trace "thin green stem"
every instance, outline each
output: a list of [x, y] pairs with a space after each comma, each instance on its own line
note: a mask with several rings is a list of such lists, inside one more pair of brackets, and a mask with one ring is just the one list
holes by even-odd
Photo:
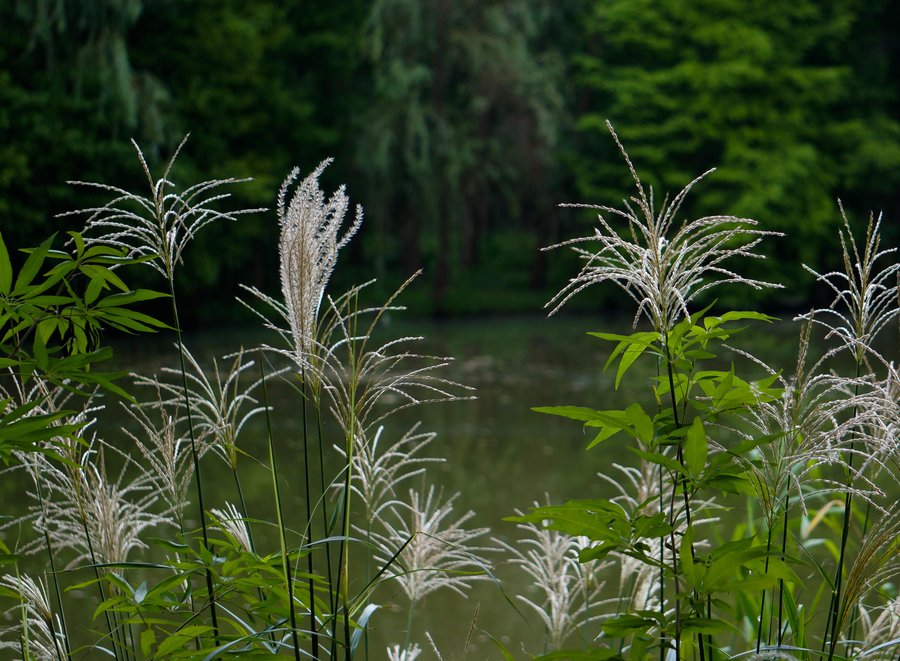
[[[101, 577], [86, 519], [84, 511], [79, 512], [88, 548], [90, 558], [97, 584], [99, 594], [102, 604], [106, 601], [105, 591], [103, 588]], [[113, 628], [108, 610], [104, 610], [104, 618], [111, 638], [113, 634]], [[113, 653], [116, 660], [120, 659], [118, 652], [114, 645]]]
[[[852, 503], [853, 467], [856, 443], [854, 438], [851, 442], [847, 460], [847, 490], [845, 496], [844, 513], [839, 552], [838, 562], [835, 573], [834, 589], [831, 597], [829, 623], [826, 627], [824, 640], [829, 640], [829, 648], [828, 661], [833, 659], [838, 636], [838, 628], [840, 616], [843, 569], [844, 564], [851, 517]], [[857, 353], [856, 375], [857, 381], [860, 375], [862, 366], [862, 356]], [[854, 398], [858, 397], [859, 387], [858, 381], [854, 389]], [[853, 418], [857, 412], [854, 405]], [[830, 641], [828, 638], [830, 628]]]
[[[50, 567], [59, 610], [61, 629], [66, 657], [71, 657], [71, 651], [70, 647], [67, 623], [58, 578], [53, 550], [48, 531], [44, 526], [43, 533], [44, 539], [48, 554]], [[45, 504], [39, 477], [35, 481], [38, 498], [41, 504], [41, 508], [46, 517]], [[51, 616], [50, 621], [51, 636], [54, 638], [54, 645], [58, 647], [58, 642], [56, 639], [54, 623]]]
[[408, 614], [407, 618], [403, 649], [408, 650], [411, 642], [413, 621], [415, 604], [416, 603], [410, 602], [408, 610]]
[[[171, 274], [168, 279], [169, 283], [177, 345], [179, 356], [185, 407], [188, 426], [191, 454], [197, 490], [203, 544], [204, 550], [209, 550], [209, 543], [198, 449], [194, 431], [189, 390], [188, 386], [182, 334], [174, 288], [174, 279]], [[212, 572], [208, 566], [205, 570], [205, 576], [209, 599], [211, 621], [215, 646], [219, 646], [219, 633], [215, 593]]]
[[[782, 647], [784, 630], [783, 621], [784, 591], [784, 579], [779, 579], [779, 590], [778, 621], [778, 647]], [[786, 555], [787, 536], [789, 520], [788, 513], [790, 506], [790, 492], [786, 497], [784, 513], [782, 542], [781, 549], [781, 556], [782, 563], [785, 559]]]
[[[305, 369], [301, 371], [302, 428], [304, 459], [304, 473], [307, 531], [307, 543], [311, 550], [313, 541], [313, 528], [311, 498], [308, 434], [307, 413], [307, 387]], [[314, 566], [312, 552], [307, 553], [309, 578], [308, 583], [310, 597], [309, 601], [311, 642], [313, 659], [319, 659], [319, 643], [314, 594]]]
[[[260, 350], [259, 361], [267, 435], [268, 456], [277, 516], [282, 560], [282, 566], [285, 576], [285, 584], [289, 606], [289, 615], [294, 653], [296, 661], [301, 659], [294, 602], [293, 583], [287, 545], [286, 535], [277, 474], [274, 446], [268, 402], [267, 385], [263, 365], [262, 354]], [[310, 594], [310, 602], [314, 596]]]
[[[327, 489], [325, 478], [326, 473], [324, 459], [325, 454], [324, 445], [324, 436], [322, 424], [321, 403], [318, 396], [314, 394], [313, 398], [315, 403], [316, 413], [317, 438], [319, 453], [321, 504], [323, 522], [324, 538], [332, 536], [326, 497]], [[329, 597], [332, 615], [336, 612], [336, 602], [331, 590], [333, 585], [332, 562], [330, 548], [330, 544], [325, 544], [326, 575], [330, 593]]]
[[[764, 588], [761, 592], [761, 603], [757, 626], [757, 630], [756, 653], [759, 654], [761, 647], [766, 597], [767, 592]], [[768, 530], [766, 548], [767, 553], [764, 568], [764, 576], [768, 574], [769, 566], [769, 553], [771, 549], [772, 539], [772, 526], [768, 525]]]

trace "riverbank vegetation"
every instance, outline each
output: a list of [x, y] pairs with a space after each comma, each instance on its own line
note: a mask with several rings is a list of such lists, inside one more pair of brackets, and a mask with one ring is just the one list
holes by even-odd
[[[469, 641], [451, 651], [438, 649], [417, 617], [435, 591], [466, 593], [474, 582], [492, 582], [510, 608], [537, 620], [546, 632], [541, 649], [527, 649], [486, 628], [496, 647], [477, 658], [709, 660], [730, 658], [895, 659], [900, 645], [900, 516], [896, 508], [900, 421], [897, 361], [900, 262], [883, 243], [880, 216], [860, 226], [836, 207], [843, 269], [808, 272], [834, 295], [825, 306], [802, 313], [796, 365], [773, 365], [745, 350], [742, 338], [773, 320], [755, 309], [732, 309], [715, 300], [748, 300], [737, 292], [779, 287], [763, 249], [782, 234], [748, 217], [687, 215], [687, 199], [702, 192], [710, 172], [661, 200], [641, 178], [610, 124], [605, 126], [633, 187], [624, 206], [593, 205], [594, 230], [555, 247], [573, 249], [582, 266], [547, 304], [551, 313], [599, 286], [615, 285], [635, 303], [633, 334], [592, 329], [591, 336], [612, 346], [608, 363], [618, 389], [643, 361], [651, 364], [645, 393], [621, 409], [604, 409], [602, 401], [540, 407], [536, 413], [575, 419], [589, 432], [588, 453], [599, 445], [626, 444], [632, 461], [608, 467], [597, 479], [614, 485], [619, 494], [606, 500], [575, 493], [569, 502], [527, 505], [492, 529], [472, 526], [466, 493], [443, 493], [428, 476], [442, 460], [430, 430], [396, 425], [398, 411], [471, 398], [475, 393], [443, 373], [450, 358], [419, 351], [417, 336], [382, 340], [378, 328], [387, 314], [400, 314], [405, 294], [421, 286], [416, 271], [384, 299], [370, 281], [341, 290], [334, 275], [365, 223], [343, 187], [327, 195], [322, 184], [330, 160], [308, 173], [293, 169], [276, 193], [274, 213], [238, 205], [230, 193], [249, 182], [225, 177], [187, 185], [177, 165], [190, 140], [160, 167], [135, 145], [141, 189], [91, 183], [79, 187], [102, 198], [69, 215], [82, 219], [80, 231], [17, 254], [10, 243], [0, 244], [3, 368], [0, 449], [11, 473], [28, 476], [22, 511], [3, 511], [0, 591], [8, 604], [0, 644], [14, 658], [216, 659], [265, 657], [370, 659], [467, 658]], [[201, 365], [182, 335], [180, 294], [191, 240], [215, 226], [239, 234], [242, 222], [261, 214], [278, 236], [277, 288], [242, 287], [240, 300], [271, 334], [259, 347], [236, 347], [210, 370]], [[106, 329], [136, 333], [169, 332], [175, 341], [180, 363], [154, 374], [103, 373]], [[387, 646], [369, 645], [386, 599], [404, 604], [405, 625]], [[97, 423], [114, 406], [130, 415], [126, 444], [103, 437]], [[250, 512], [245, 474], [262, 469], [267, 474], [266, 506]], [[272, 418], [289, 416], [298, 454], [285, 466], [276, 449], [289, 440], [273, 432]], [[535, 587], [522, 595], [504, 593], [497, 567], [521, 571]], [[274, 407], [268, 393], [276, 381], [292, 388], [290, 404]], [[155, 289], [129, 285], [140, 270], [155, 278]], [[264, 439], [259, 457], [247, 452], [249, 433]], [[213, 488], [208, 479], [213, 465], [229, 479]], [[821, 356], [809, 351], [814, 334], [825, 339]], [[139, 307], [148, 302], [165, 303], [153, 317]]]

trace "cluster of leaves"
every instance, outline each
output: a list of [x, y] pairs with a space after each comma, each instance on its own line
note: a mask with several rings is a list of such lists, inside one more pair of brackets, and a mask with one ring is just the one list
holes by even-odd
[[73, 251], [52, 249], [53, 237], [32, 250], [16, 272], [4, 241], [0, 237], [0, 365], [10, 376], [4, 380], [3, 418], [0, 427], [0, 456], [7, 462], [13, 450], [36, 450], [41, 442], [76, 430], [70, 425], [56, 425], [72, 411], [40, 411], [49, 384], [83, 394], [98, 387], [122, 396], [129, 396], [113, 381], [122, 374], [102, 371], [95, 366], [112, 358], [112, 349], [100, 343], [100, 332], [104, 327], [126, 332], [152, 332], [168, 326], [132, 306], [164, 295], [151, 290], [130, 288], [117, 273], [118, 268], [133, 262], [124, 250], [101, 245], [87, 247], [80, 234], [71, 232]]
[[727, 610], [730, 594], [770, 589], [783, 579], [797, 579], [780, 555], [752, 536], [723, 544], [704, 554], [695, 545], [692, 516], [699, 494], [711, 491], [734, 495], [754, 493], [745, 459], [768, 438], [755, 439], [712, 447], [706, 430], [721, 425], [722, 418], [780, 397], [775, 375], [747, 381], [736, 374], [733, 364], [729, 370], [701, 369], [700, 361], [715, 359], [722, 343], [743, 330], [734, 323], [747, 320], [772, 321], [771, 317], [757, 312], [731, 312], [716, 316], [705, 316], [709, 308], [681, 320], [669, 332], [641, 331], [628, 335], [595, 332], [590, 335], [615, 343], [605, 367], [616, 367], [616, 387], [641, 355], [672, 367], [654, 379], [652, 387], [659, 411], [652, 415], [637, 401], [620, 410], [597, 410], [573, 406], [539, 407], [534, 410], [581, 421], [588, 430], [598, 430], [588, 449], [624, 433], [633, 442], [630, 449], [640, 460], [656, 466], [670, 488], [631, 508], [610, 499], [578, 500], [561, 505], [536, 508], [516, 520], [537, 523], [549, 521], [550, 528], [592, 540], [579, 556], [582, 562], [600, 561], [612, 553], [633, 559], [661, 575], [660, 582], [674, 587], [674, 599], [683, 602], [676, 610], [636, 610], [603, 620], [602, 630], [612, 638], [634, 637], [628, 658], [643, 659], [649, 648], [665, 639], [678, 645], [691, 634], [702, 636], [729, 630], [725, 619], [711, 616], [711, 608]]

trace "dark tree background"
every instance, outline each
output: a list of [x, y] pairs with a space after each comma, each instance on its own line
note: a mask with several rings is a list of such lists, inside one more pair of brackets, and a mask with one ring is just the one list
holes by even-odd
[[[0, 228], [8, 245], [25, 247], [69, 226], [53, 215], [94, 202], [64, 182], [75, 179], [139, 187], [143, 182], [129, 139], [134, 138], [153, 162], [161, 164], [187, 132], [192, 133], [175, 175], [181, 181], [227, 176], [254, 176], [254, 182], [235, 190], [234, 205], [271, 206], [280, 180], [295, 164], [308, 171], [329, 155], [337, 159], [325, 175], [326, 188], [347, 182], [351, 196], [366, 208], [366, 227], [343, 260], [338, 285], [377, 277], [388, 289], [420, 267], [425, 279], [406, 301], [421, 312], [445, 314], [537, 309], [575, 267], [566, 254], [539, 252], [540, 247], [587, 231], [591, 217], [555, 207], [566, 200], [617, 205], [630, 191], [629, 176], [603, 124], [612, 120], [641, 174], [662, 198], [712, 166], [719, 170], [699, 187], [685, 212], [744, 214], [789, 237], [768, 243], [771, 259], [756, 265], [765, 276], [790, 285], [765, 304], [803, 306], [814, 292], [799, 263], [826, 270], [837, 262], [838, 197], [859, 228], [871, 210], [885, 213], [885, 241], [900, 243], [899, 3], [882, 0], [797, 0], [791, 3], [732, 0], [401, 0], [7, 0], [0, 7]], [[185, 295], [194, 298], [194, 324], [218, 322], [236, 310], [230, 302], [238, 282], [276, 289], [276, 225], [273, 212], [207, 230], [192, 248], [181, 281]], [[615, 298], [581, 301], [582, 306], [615, 306]]]

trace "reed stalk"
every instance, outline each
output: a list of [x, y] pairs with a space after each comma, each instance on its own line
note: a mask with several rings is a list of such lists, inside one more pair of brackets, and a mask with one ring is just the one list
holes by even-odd
[[[287, 548], [286, 531], [281, 503], [280, 487], [278, 481], [273, 437], [270, 418], [267, 385], [263, 364], [262, 355], [260, 350], [259, 355], [259, 363], [264, 410], [266, 423], [267, 447], [278, 528], [283, 571], [285, 576], [285, 586], [288, 598], [289, 610], [289, 617], [294, 655], [296, 661], [301, 659], [296, 616], [294, 602], [293, 583], [289, 556]], [[314, 600], [314, 594], [310, 592], [310, 601]]]

